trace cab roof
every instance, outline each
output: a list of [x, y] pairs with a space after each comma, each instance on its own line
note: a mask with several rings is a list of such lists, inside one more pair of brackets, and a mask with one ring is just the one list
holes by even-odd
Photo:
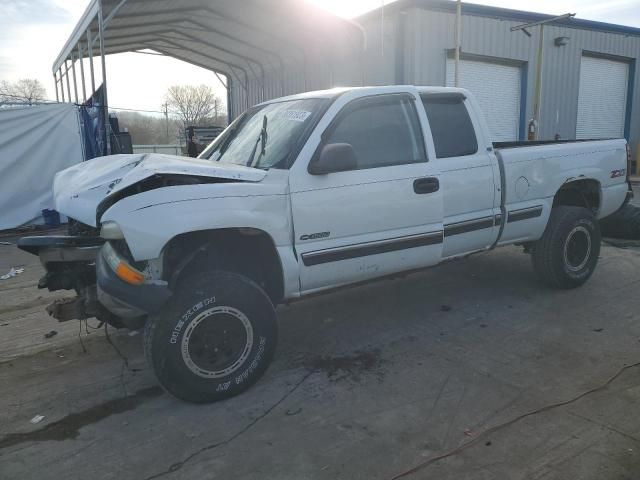
[[264, 105], [283, 101], [287, 101], [309, 99], [333, 99], [347, 92], [354, 91], [364, 91], [373, 94], [379, 94], [396, 92], [404, 89], [408, 92], [412, 92], [416, 91], [420, 94], [425, 93], [459, 93], [466, 94], [466, 90], [461, 88], [434, 86], [393, 85], [386, 86], [372, 86], [350, 87], [338, 87], [330, 89], [313, 91], [290, 95], [273, 99], [261, 103], [258, 105]]

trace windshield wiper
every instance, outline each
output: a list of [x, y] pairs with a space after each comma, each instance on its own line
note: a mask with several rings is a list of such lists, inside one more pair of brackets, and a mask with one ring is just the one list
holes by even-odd
[[[226, 136], [228, 137], [223, 140], [223, 142], [218, 150], [220, 154], [216, 161], [219, 161], [222, 156], [226, 151], [231, 142], [235, 137], [236, 133], [238, 129], [238, 125], [234, 127], [234, 128], [230, 130], [228, 135]], [[214, 153], [216, 152], [211, 152]]]
[[268, 137], [267, 130], [267, 124], [268, 122], [266, 114], [263, 117], [263, 123], [262, 128], [253, 148], [250, 157], [245, 165], [250, 167], [252, 165], [257, 149], [259, 143], [261, 143], [261, 150], [260, 157], [265, 155], [266, 151], [266, 146]]

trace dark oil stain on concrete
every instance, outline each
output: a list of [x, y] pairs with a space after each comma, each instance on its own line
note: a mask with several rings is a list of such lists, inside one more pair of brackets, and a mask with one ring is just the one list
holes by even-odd
[[307, 367], [314, 370], [325, 372], [331, 381], [337, 381], [349, 378], [357, 382], [359, 382], [364, 374], [375, 374], [380, 382], [384, 376], [384, 372], [382, 368], [384, 362], [381, 358], [381, 353], [379, 349], [364, 350], [357, 351], [350, 355], [338, 356], [322, 356], [310, 359], [307, 363]]
[[71, 414], [36, 431], [23, 433], [13, 433], [0, 438], [0, 450], [26, 442], [59, 441], [77, 438], [80, 428], [95, 423], [112, 415], [122, 413], [134, 409], [141, 404], [162, 394], [163, 390], [158, 385], [140, 390], [129, 396], [118, 398], [77, 413]]

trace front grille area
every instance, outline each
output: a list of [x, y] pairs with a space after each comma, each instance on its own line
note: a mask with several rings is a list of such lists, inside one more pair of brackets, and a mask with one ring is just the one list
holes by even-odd
[[71, 236], [81, 236], [98, 237], [100, 234], [100, 229], [83, 223], [69, 217], [68, 222], [68, 234]]

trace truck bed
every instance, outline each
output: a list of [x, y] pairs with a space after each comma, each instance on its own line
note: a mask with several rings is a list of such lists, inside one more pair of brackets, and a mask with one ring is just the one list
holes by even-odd
[[544, 230], [553, 204], [555, 194], [565, 183], [575, 181], [590, 182], [598, 201], [598, 218], [606, 217], [615, 211], [624, 201], [628, 188], [625, 175], [626, 143], [624, 139], [605, 139], [599, 140], [516, 142], [497, 142], [493, 144], [502, 171], [503, 203], [507, 211], [512, 212], [535, 210], [538, 217], [528, 222], [507, 223], [500, 244], [539, 238]]

